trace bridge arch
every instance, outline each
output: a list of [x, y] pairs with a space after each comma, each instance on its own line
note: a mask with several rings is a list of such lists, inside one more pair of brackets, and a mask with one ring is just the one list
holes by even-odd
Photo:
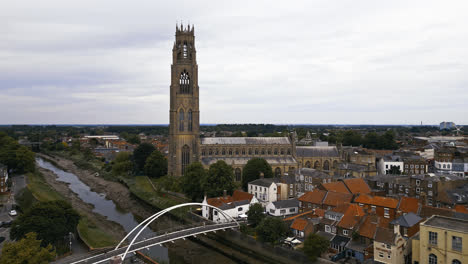
[[162, 210], [144, 220], [128, 233], [119, 243], [114, 250], [117, 250], [122, 243], [134, 232], [140, 227], [143, 226], [132, 240], [130, 244], [128, 245], [126, 250], [124, 254], [122, 255], [121, 259], [124, 260], [129, 250], [135, 241], [140, 235], [143, 230], [147, 228], [150, 224], [161, 216], [175, 209], [188, 206], [206, 206], [214, 209], [220, 212], [226, 219], [226, 220], [230, 219], [238, 225], [236, 226], [240, 226], [238, 222], [231, 216], [227, 214], [219, 208], [208, 204], [198, 203], [186, 203], [182, 204], [179, 204]]

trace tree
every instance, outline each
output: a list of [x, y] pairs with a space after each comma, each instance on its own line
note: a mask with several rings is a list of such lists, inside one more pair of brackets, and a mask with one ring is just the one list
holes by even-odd
[[204, 181], [204, 189], [209, 197], [214, 197], [221, 196], [225, 189], [228, 193], [232, 193], [235, 187], [233, 179], [234, 179], [233, 171], [232, 167], [226, 164], [224, 160], [220, 160], [213, 164], [209, 167], [208, 174]]
[[152, 145], [148, 143], [142, 143], [134, 150], [133, 155], [134, 160], [136, 165], [136, 169], [139, 171], [143, 171], [145, 164], [146, 160], [151, 154], [155, 149], [156, 148]]
[[25, 146], [21, 146], [16, 150], [15, 154], [16, 158], [16, 169], [20, 172], [34, 172], [35, 168], [35, 154], [26, 147]]
[[127, 142], [129, 142], [131, 144], [139, 144], [141, 143], [139, 135], [133, 134], [129, 134], [127, 138], [126, 137]]
[[264, 209], [262, 205], [260, 203], [256, 203], [251, 206], [250, 207], [248, 212], [247, 213], [249, 223], [254, 227], [256, 227], [266, 216], [264, 213]]
[[50, 244], [45, 247], [41, 247], [41, 240], [36, 240], [37, 234], [32, 232], [27, 234], [24, 238], [16, 242], [8, 242], [3, 246], [2, 253], [0, 257], [0, 264], [46, 264], [51, 262], [55, 257], [55, 251]]
[[277, 244], [281, 238], [286, 237], [289, 231], [288, 227], [284, 221], [280, 218], [272, 217], [265, 217], [260, 223], [257, 227], [257, 234], [259, 238], [262, 242], [268, 242], [273, 244]]
[[118, 153], [114, 161], [114, 165], [112, 167], [112, 173], [115, 175], [125, 175], [129, 173], [133, 168], [133, 164], [130, 159], [130, 153], [126, 152], [122, 152]]
[[342, 144], [346, 146], [358, 146], [362, 144], [362, 138], [360, 134], [359, 133], [352, 130], [348, 130], [344, 133], [343, 137], [343, 141]]
[[378, 134], [375, 132], [370, 132], [366, 134], [364, 138], [364, 144], [363, 144], [365, 148], [375, 149], [379, 149], [380, 147], [380, 142]]
[[330, 245], [330, 242], [326, 239], [316, 234], [310, 234], [306, 239], [304, 243], [303, 252], [308, 256], [311, 261], [315, 261], [317, 258], [321, 256], [321, 254], [327, 251]]
[[37, 233], [38, 238], [42, 241], [42, 245], [45, 246], [49, 244], [57, 245], [57, 243], [62, 241], [63, 237], [71, 232], [75, 232], [80, 217], [78, 213], [73, 209], [69, 203], [61, 200], [57, 201], [40, 202], [32, 206], [31, 209], [22, 214], [12, 223], [12, 227], [10, 231], [10, 237], [13, 239], [18, 240], [25, 236], [28, 233], [33, 232]]
[[168, 167], [168, 163], [167, 160], [161, 152], [155, 149], [147, 159], [145, 163], [144, 170], [146, 175], [152, 177], [158, 178], [167, 174]]
[[242, 187], [245, 191], [247, 189], [248, 183], [259, 178], [260, 177], [260, 173], [263, 173], [265, 178], [272, 178], [273, 176], [273, 172], [271, 167], [265, 159], [261, 158], [251, 158], [247, 163], [244, 168], [242, 178]]
[[27, 147], [19, 145], [17, 141], [2, 132], [0, 134], [0, 163], [6, 165], [9, 169], [20, 172], [33, 172], [35, 168], [35, 154], [30, 150]]
[[188, 166], [184, 175], [182, 178], [182, 189], [185, 194], [190, 197], [192, 201], [200, 201], [203, 199], [204, 193], [203, 183], [205, 182], [205, 178], [207, 177], [207, 173], [202, 164], [198, 162], [194, 162]]

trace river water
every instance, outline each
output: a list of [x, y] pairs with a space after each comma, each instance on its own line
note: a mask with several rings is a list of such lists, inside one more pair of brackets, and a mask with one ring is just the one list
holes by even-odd
[[[53, 172], [58, 176], [57, 181], [68, 183], [71, 190], [78, 195], [81, 200], [94, 206], [94, 212], [104, 216], [109, 220], [113, 221], [120, 224], [124, 228], [126, 232], [130, 232], [133, 228], [137, 226], [139, 222], [136, 219], [133, 214], [120, 210], [113, 201], [106, 198], [105, 194], [99, 193], [92, 191], [90, 187], [81, 181], [75, 174], [64, 171], [56, 167], [52, 164], [40, 158], [36, 158], [37, 165]], [[155, 246], [150, 248], [148, 254], [152, 256], [156, 256], [159, 261], [169, 262], [169, 258], [168, 249], [162, 246]], [[137, 240], [154, 235], [152, 231], [147, 228], [141, 234]]]

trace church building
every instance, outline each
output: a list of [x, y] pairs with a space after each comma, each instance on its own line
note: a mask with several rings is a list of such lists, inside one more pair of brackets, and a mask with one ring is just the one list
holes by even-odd
[[[286, 172], [293, 171], [302, 165], [298, 160], [306, 160], [310, 163], [312, 157], [306, 157], [314, 152], [301, 149], [299, 158], [297, 154], [295, 133], [291, 133], [288, 137], [211, 137], [199, 138], [200, 122], [198, 74], [198, 67], [196, 59], [195, 39], [193, 26], [176, 26], [176, 32], [173, 50], [173, 60], [171, 68], [170, 104], [168, 174], [174, 176], [182, 176], [191, 162], [200, 161], [206, 168], [219, 160], [223, 160], [234, 168], [235, 181], [241, 181], [242, 170], [250, 158], [257, 157], [265, 159], [272, 167], [275, 176], [280, 177]], [[328, 151], [333, 155], [329, 160], [319, 161], [332, 165], [334, 160], [339, 159], [338, 151]]]

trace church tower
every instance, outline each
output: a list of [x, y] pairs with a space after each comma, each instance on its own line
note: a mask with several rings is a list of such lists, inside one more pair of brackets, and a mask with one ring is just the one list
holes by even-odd
[[198, 67], [196, 61], [195, 39], [194, 34], [194, 27], [189, 25], [185, 28], [182, 26], [176, 26], [176, 31], [175, 40], [173, 48], [173, 61], [171, 67], [170, 108], [169, 143], [168, 172], [171, 176], [182, 176], [190, 163], [199, 160], [199, 149], [198, 145], [199, 139], [199, 98], [198, 75]]

